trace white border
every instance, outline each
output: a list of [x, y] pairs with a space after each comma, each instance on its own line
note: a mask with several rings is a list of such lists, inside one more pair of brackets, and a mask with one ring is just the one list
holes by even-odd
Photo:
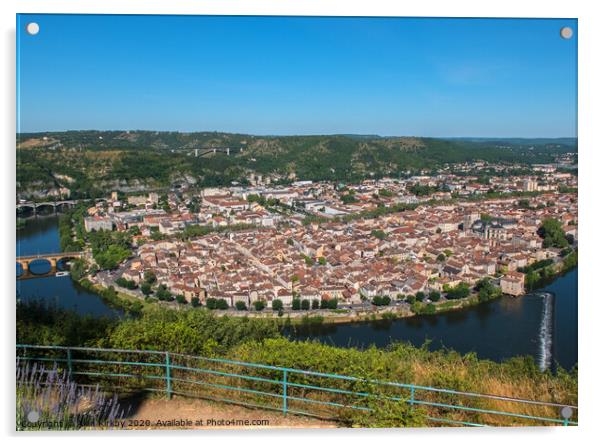
[[[450, 429], [379, 431], [342, 430], [330, 431], [316, 430], [300, 431], [296, 430], [211, 432], [154, 432], [132, 439], [161, 444], [171, 435], [177, 435], [179, 439], [202, 441], [229, 441], [248, 444], [271, 442], [294, 444], [323, 439], [361, 443], [373, 439], [381, 441], [420, 441], [471, 444], [505, 444], [516, 441], [564, 443], [578, 438], [568, 436], [580, 435], [579, 440], [593, 438], [600, 420], [602, 400], [599, 363], [600, 347], [599, 318], [602, 313], [599, 277], [601, 253], [599, 240], [602, 235], [598, 193], [601, 175], [600, 134], [600, 83], [602, 76], [599, 45], [602, 41], [602, 24], [593, 2], [511, 0], [492, 2], [468, 0], [425, 0], [412, 2], [375, 0], [126, 0], [78, 1], [72, 0], [4, 0], [0, 2], [3, 39], [1, 72], [4, 103], [1, 109], [3, 186], [0, 208], [9, 210], [2, 220], [5, 237], [2, 266], [3, 299], [5, 321], [2, 331], [6, 348], [2, 372], [5, 389], [0, 416], [5, 434], [14, 437], [14, 398], [12, 394], [14, 376], [12, 367], [14, 338], [14, 281], [13, 268], [15, 217], [13, 212], [15, 181], [15, 90], [14, 58], [15, 54], [15, 13], [69, 13], [275, 15], [403, 16], [460, 17], [558, 17], [579, 19], [579, 111], [580, 205], [579, 346], [580, 426], [576, 428], [542, 428], [478, 430]], [[108, 440], [126, 441], [124, 433], [25, 435], [26, 440], [73, 442], [104, 443]]]

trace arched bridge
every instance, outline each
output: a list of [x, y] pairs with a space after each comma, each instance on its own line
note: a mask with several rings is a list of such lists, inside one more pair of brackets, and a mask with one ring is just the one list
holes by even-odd
[[34, 214], [35, 214], [38, 208], [45, 207], [52, 207], [56, 213], [57, 208], [62, 206], [71, 207], [77, 204], [78, 200], [60, 200], [58, 201], [32, 202], [23, 202], [17, 203], [16, 207], [17, 211], [27, 208], [32, 209]]
[[[82, 258], [85, 253], [81, 251], [76, 252], [67, 252], [44, 254], [25, 256], [20, 256], [16, 257], [16, 263], [20, 265], [23, 271], [23, 273], [16, 279], [24, 279], [42, 276], [46, 276], [55, 273], [57, 270], [57, 264], [62, 260], [78, 258]], [[37, 275], [30, 271], [30, 264], [38, 260], [45, 260], [50, 264], [51, 268], [47, 274]]]

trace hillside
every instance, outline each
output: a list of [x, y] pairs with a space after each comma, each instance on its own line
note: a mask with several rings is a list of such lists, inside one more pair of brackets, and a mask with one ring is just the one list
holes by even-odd
[[276, 182], [297, 179], [352, 181], [368, 177], [396, 176], [425, 169], [429, 170], [450, 163], [468, 162], [477, 160], [526, 164], [553, 161], [556, 154], [576, 151], [576, 141], [571, 139], [547, 140], [528, 140], [442, 139], [411, 137], [383, 137], [368, 135], [260, 136], [211, 132], [188, 133], [139, 131], [70, 131], [57, 133], [19, 134], [17, 138], [17, 191], [20, 195], [65, 187], [70, 189], [73, 196], [99, 196], [113, 189], [132, 191], [170, 186], [178, 182], [208, 186], [227, 185], [234, 181], [245, 183], [251, 173], [270, 175]]

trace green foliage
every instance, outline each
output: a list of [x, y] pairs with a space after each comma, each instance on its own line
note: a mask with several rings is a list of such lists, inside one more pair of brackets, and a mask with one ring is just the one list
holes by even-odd
[[567, 255], [563, 260], [563, 271], [567, 271], [577, 266], [578, 258], [578, 256], [577, 251], [573, 251]]
[[434, 290], [429, 292], [429, 300], [431, 300], [433, 302], [437, 302], [440, 300], [441, 296], [440, 292]]
[[459, 299], [468, 297], [470, 293], [470, 286], [466, 283], [462, 282], [456, 286], [448, 289], [446, 297], [448, 299]]
[[483, 278], [477, 282], [475, 288], [478, 292], [478, 296], [479, 302], [483, 302], [491, 300], [500, 297], [502, 293], [501, 289], [493, 285], [493, 284], [489, 278]]
[[274, 299], [272, 302], [272, 310], [275, 311], [281, 311], [283, 308], [283, 304], [282, 300], [278, 299]]
[[546, 260], [541, 260], [533, 263], [530, 265], [525, 267], [519, 268], [518, 269], [519, 272], [528, 273], [535, 271], [539, 269], [542, 269], [555, 263], [553, 259], [544, 259]]
[[70, 266], [70, 272], [71, 276], [74, 281], [78, 281], [82, 279], [86, 275], [87, 271], [86, 264], [84, 260], [78, 258], [71, 261]]
[[384, 240], [387, 236], [387, 235], [384, 231], [379, 229], [376, 229], [371, 231], [371, 236], [372, 236], [380, 240]]
[[562, 225], [557, 219], [549, 218], [543, 221], [537, 232], [540, 237], [543, 238], [543, 247], [554, 247], [562, 249], [568, 247], [569, 243], [566, 238], [565, 232], [563, 230]]
[[300, 310], [301, 308], [301, 300], [298, 298], [293, 298], [292, 303], [292, 309], [295, 310]]
[[184, 296], [180, 294], [178, 294], [177, 296], [176, 294], [175, 300], [176, 300], [178, 304], [180, 304], [184, 305], [188, 303]]
[[302, 254], [302, 256], [307, 266], [311, 267], [312, 266], [315, 264], [315, 260], [312, 258], [308, 256]]
[[197, 297], [192, 297], [191, 300], [191, 306], [195, 308], [201, 306], [200, 299]]
[[246, 341], [263, 341], [268, 338], [274, 338], [279, 337], [278, 328], [275, 321], [267, 320], [251, 320], [244, 317], [213, 316], [210, 312], [202, 309], [196, 310], [174, 311], [156, 307], [152, 307], [145, 310], [140, 318], [123, 320], [102, 343], [114, 348], [153, 350], [163, 350], [181, 353], [204, 355], [224, 354], [234, 346]]
[[248, 310], [246, 303], [242, 301], [237, 301], [235, 304], [235, 308], [239, 311], [244, 311]]
[[140, 287], [141, 292], [146, 296], [148, 296], [152, 294], [152, 290], [151, 285], [147, 282], [143, 282]]
[[389, 428], [412, 427], [421, 427], [426, 426], [427, 414], [424, 408], [420, 407], [413, 407], [404, 400], [398, 401], [387, 400], [383, 397], [376, 395], [366, 399], [365, 405], [368, 409], [367, 411], [351, 410], [346, 412], [343, 421], [351, 427], [368, 428]]
[[416, 297], [416, 301], [422, 302], [424, 300], [426, 295], [425, 294], [423, 291], [418, 291], [415, 296]]
[[93, 346], [98, 339], [105, 336], [118, 321], [103, 317], [81, 316], [72, 311], [63, 309], [38, 301], [24, 303], [17, 300], [16, 309], [16, 342], [22, 344], [32, 344], [78, 346]]
[[[448, 164], [468, 162], [477, 160], [514, 163], [541, 163], [552, 162], [557, 154], [576, 151], [576, 141], [570, 140], [546, 144], [534, 140], [530, 149], [523, 142], [510, 140], [504, 142], [435, 139], [431, 138], [377, 137], [360, 138], [340, 135], [322, 136], [272, 136], [268, 137], [210, 132], [189, 133], [134, 131], [126, 139], [120, 131], [79, 131], [18, 135], [17, 164], [17, 181], [19, 193], [34, 187], [56, 187], [58, 175], [69, 175], [74, 182], [62, 184], [72, 189], [72, 197], [100, 197], [110, 190], [99, 190], [99, 184], [120, 181], [137, 181], [150, 187], [169, 187], [174, 177], [194, 175], [200, 188], [228, 185], [233, 181], [246, 183], [249, 170], [264, 174], [275, 173], [285, 175], [293, 171], [301, 178], [315, 180], [339, 180], [351, 182], [370, 177], [397, 176], [409, 170], [431, 169]], [[213, 144], [232, 147], [234, 152], [229, 156], [219, 153], [196, 157], [188, 156], [189, 152], [181, 147], [204, 144]], [[35, 148], [23, 148], [23, 142], [44, 136], [61, 141], [62, 146], [54, 150]], [[244, 154], [235, 149], [242, 146], [243, 140], [245, 144]], [[417, 189], [420, 194], [433, 191]], [[73, 157], [74, 149], [79, 153]]]
[[322, 299], [320, 302], [320, 308], [323, 309], [330, 309], [332, 310], [337, 309], [338, 305], [338, 300], [337, 298], [327, 299]]
[[391, 302], [391, 300], [389, 296], [376, 296], [372, 299], [372, 303], [376, 306], [388, 306]]
[[174, 298], [169, 290], [168, 290], [166, 285], [162, 284], [160, 284], [157, 289], [155, 293], [156, 298], [157, 298], [161, 301], [172, 301], [175, 299]]
[[130, 249], [130, 235], [125, 232], [114, 232], [102, 230], [100, 231], [93, 231], [88, 234], [88, 240], [91, 246], [94, 259], [101, 269], [114, 269], [122, 262], [129, 257], [132, 253]]
[[432, 194], [436, 192], [438, 188], [419, 184], [415, 184], [407, 188], [412, 193], [417, 196], [427, 196]]
[[314, 299], [313, 301], [312, 299], [311, 307], [314, 311], [315, 310], [320, 308], [320, 302], [318, 300]]
[[214, 298], [208, 298], [206, 301], [206, 307], [211, 310], [226, 310], [229, 308], [228, 304], [226, 300], [221, 298], [218, 299]]
[[306, 299], [305, 299], [301, 301], [301, 309], [304, 310], [309, 310], [310, 308], [310, 301]]
[[258, 300], [253, 303], [253, 305], [255, 310], [258, 311], [262, 311], [265, 307], [265, 302], [261, 300]]
[[122, 277], [118, 277], [115, 281], [116, 284], [120, 286], [131, 290], [137, 288], [137, 286], [136, 282], [132, 280], [128, 280]]
[[146, 270], [144, 273], [144, 279], [146, 283], [150, 284], [154, 284], [157, 280], [155, 273], [151, 270]]
[[341, 201], [345, 204], [349, 204], [354, 203], [358, 201], [353, 194], [349, 193], [348, 194], [344, 194], [340, 196]]

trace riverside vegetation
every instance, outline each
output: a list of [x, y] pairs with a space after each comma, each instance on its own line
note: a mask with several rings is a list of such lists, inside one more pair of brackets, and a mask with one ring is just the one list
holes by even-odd
[[[395, 343], [384, 349], [373, 347], [363, 350], [328, 346], [315, 342], [292, 341], [282, 336], [277, 321], [225, 316], [219, 318], [206, 309], [191, 311], [177, 311], [150, 306], [142, 309], [139, 316], [117, 320], [102, 318], [83, 317], [69, 311], [45, 306], [40, 303], [17, 303], [17, 342], [23, 344], [65, 345], [147, 350], [157, 350], [194, 355], [228, 358], [236, 360], [353, 376], [369, 380], [394, 381], [471, 392], [577, 405], [577, 367], [569, 371], [559, 368], [554, 372], [540, 372], [532, 357], [517, 357], [498, 363], [480, 359], [474, 354], [463, 355], [450, 350], [428, 351], [427, 345], [417, 348], [405, 343]], [[336, 411], [336, 418], [344, 424], [363, 426], [416, 426], [428, 424], [427, 415], [455, 416], [456, 420], [506, 425], [493, 415], [466, 412], [441, 414], [440, 409], [417, 409], [406, 404], [380, 400], [377, 396], [363, 401], [376, 409], [368, 413], [342, 410]], [[503, 411], [512, 411], [512, 403], [498, 400], [471, 401], [472, 406]], [[366, 390], [367, 380], [354, 384], [334, 381], [328, 383], [341, 389]], [[533, 415], [557, 416], [555, 409], [544, 408], [543, 413], [534, 406], [525, 406], [523, 412]], [[317, 384], [317, 377], [305, 376], [299, 381], [305, 384]], [[275, 371], [264, 370], [261, 377], [279, 379]], [[531, 420], [516, 418], [512, 424], [535, 424]], [[339, 402], [343, 395], [333, 393], [328, 400]], [[264, 382], [257, 382], [253, 388], [262, 390]]]

